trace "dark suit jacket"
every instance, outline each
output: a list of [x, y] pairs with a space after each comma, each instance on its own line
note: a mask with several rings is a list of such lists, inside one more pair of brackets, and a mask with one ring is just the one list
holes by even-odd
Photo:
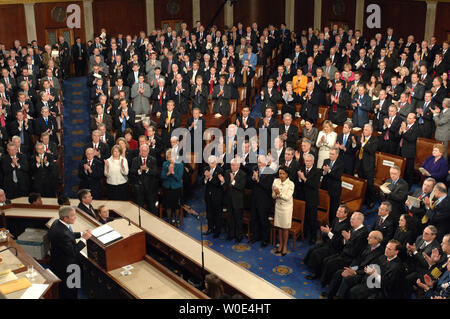
[[37, 154], [35, 154], [31, 159], [31, 172], [32, 182], [34, 190], [38, 192], [43, 195], [49, 192], [53, 194], [55, 190], [57, 175], [57, 168], [54, 162], [53, 155], [44, 153], [44, 155], [47, 159], [48, 165], [43, 164], [38, 167], [37, 166], [36, 158]]
[[[272, 206], [273, 202], [272, 197], [272, 186], [274, 179], [274, 173], [269, 167], [265, 167], [263, 171], [259, 178], [259, 182], [253, 181], [253, 185], [252, 198], [251, 203], [252, 207], [258, 206], [259, 207], [264, 207], [268, 210], [270, 210]], [[259, 170], [256, 166], [254, 170]], [[253, 171], [250, 173], [253, 174]]]
[[408, 131], [407, 131], [402, 134], [398, 134], [400, 141], [403, 139], [403, 143], [401, 148], [400, 146], [400, 155], [406, 158], [415, 158], [416, 154], [416, 143], [417, 139], [420, 135], [420, 131], [418, 123], [416, 122], [410, 127]]
[[295, 151], [297, 148], [297, 143], [299, 136], [298, 132], [298, 128], [295, 124], [291, 123], [287, 132], [285, 131], [285, 125], [281, 123], [279, 130], [279, 134], [282, 135], [285, 133], [287, 133], [287, 138], [285, 142], [285, 146], [293, 148]]
[[157, 185], [158, 177], [158, 167], [156, 158], [152, 156], [147, 156], [146, 164], [149, 169], [148, 172], [143, 172], [139, 175], [139, 171], [142, 164], [141, 156], [137, 155], [131, 162], [130, 175], [130, 183], [134, 185], [142, 185], [145, 189], [150, 190], [155, 190], [155, 186]]
[[[29, 120], [28, 121], [28, 128], [22, 126], [22, 130], [24, 130], [24, 139], [23, 144], [26, 145], [31, 145], [32, 141], [31, 139], [33, 132], [34, 134], [33, 126], [33, 122]], [[17, 135], [15, 136], [20, 136], [19, 123], [16, 119], [10, 123], [9, 128], [9, 134], [11, 137]]]
[[403, 294], [402, 283], [404, 277], [403, 273], [404, 269], [401, 259], [397, 257], [389, 262], [388, 263], [385, 255], [380, 257], [381, 273], [381, 288], [377, 294], [377, 298], [382, 299], [396, 299], [401, 298]]
[[[108, 114], [104, 114], [102, 118], [102, 124], [103, 122], [106, 126], [106, 130], [111, 132], [112, 128], [112, 119], [110, 115]], [[97, 125], [96, 118], [99, 116], [95, 115], [92, 115], [91, 117], [91, 121], [90, 126], [91, 130], [95, 130], [97, 129]]]
[[427, 209], [426, 214], [429, 218], [428, 224], [436, 226], [438, 230], [438, 234], [437, 236], [438, 240], [442, 239], [444, 235], [450, 233], [450, 201], [448, 195], [437, 205], [436, 205], [434, 209]]
[[247, 179], [246, 173], [240, 168], [234, 179], [234, 185], [231, 184], [230, 177], [231, 170], [228, 170], [225, 174], [227, 188], [226, 192], [227, 200], [229, 207], [233, 207], [234, 210], [243, 209], [244, 207], [244, 191]]
[[218, 95], [220, 91], [220, 85], [215, 85], [213, 89], [212, 99], [214, 100], [213, 113], [219, 113], [223, 116], [228, 116], [230, 113], [230, 105], [229, 100], [231, 97], [231, 89], [228, 85], [224, 85], [223, 90], [224, 93], [219, 98]]
[[383, 239], [381, 243], [383, 247], [387, 244], [387, 242], [393, 238], [396, 229], [398, 224], [398, 220], [391, 214], [389, 214], [386, 218], [383, 223], [380, 224], [381, 220], [381, 217], [379, 216], [376, 217], [374, 224], [372, 228], [372, 231], [376, 230], [381, 232], [383, 235]]
[[377, 260], [383, 255], [384, 255], [384, 250], [383, 246], [379, 246], [373, 250], [371, 246], [369, 244], [362, 252], [361, 254], [354, 259], [350, 265], [351, 266], [349, 267], [358, 266], [357, 273], [359, 275], [363, 276], [365, 275], [364, 268], [369, 265], [376, 263]]
[[[239, 120], [239, 124], [238, 127], [242, 128], [244, 131], [249, 128], [255, 128], [256, 123], [255, 119], [249, 116], [248, 115], [247, 122], [248, 127], [246, 128], [244, 127], [242, 119], [242, 115], [237, 115], [235, 125]], [[280, 130], [281, 132], [281, 129]]]
[[[212, 179], [207, 181], [205, 184], [205, 201], [208, 201], [217, 205], [222, 205], [222, 201], [224, 190], [224, 185], [221, 185], [221, 183], [218, 177], [219, 174], [225, 175], [223, 169], [218, 165], [217, 165], [214, 170], [212, 177]], [[207, 166], [206, 170], [210, 171], [210, 167], [208, 166]]]
[[54, 221], [48, 233], [48, 237], [51, 244], [51, 257], [50, 268], [57, 276], [64, 280], [68, 276], [67, 267], [72, 264], [78, 264], [78, 254], [86, 245], [80, 240], [77, 244], [75, 240], [81, 237], [81, 233], [77, 232], [71, 232], [68, 227], [61, 223], [59, 219]]
[[[418, 83], [417, 83], [415, 87], [413, 92], [413, 96], [411, 98], [411, 104], [413, 105], [414, 111], [416, 108], [416, 106], [418, 102], [423, 100], [425, 92], [425, 88], [422, 84]], [[405, 90], [408, 88], [412, 88], [412, 83], [408, 83], [405, 88]]]
[[[392, 217], [398, 219], [404, 211], [404, 204], [407, 198], [409, 187], [407, 182], [403, 178], [399, 178], [395, 185], [389, 184], [389, 188], [392, 192], [386, 196], [386, 200], [392, 204]], [[386, 182], [392, 183], [392, 181], [389, 177]]]
[[367, 245], [367, 237], [369, 232], [365, 225], [363, 227], [357, 230], [352, 230], [350, 239], [345, 243], [341, 256], [348, 261], [348, 264], [357, 257], [361, 255], [361, 253]]
[[421, 235], [416, 238], [415, 245], [417, 250], [417, 254], [415, 254], [408, 256], [407, 263], [409, 272], [414, 271], [426, 273], [429, 268], [429, 265], [423, 256], [423, 252], [424, 253], [431, 257], [432, 250], [435, 248], [441, 249], [440, 248], [439, 242], [435, 239], [428, 245], [424, 248], [421, 249], [421, 247], [424, 242], [422, 235]]
[[8, 197], [9, 197], [8, 190], [12, 190], [14, 186], [13, 177], [13, 171], [15, 171], [18, 180], [17, 184], [21, 192], [27, 193], [29, 186], [29, 174], [28, 176], [29, 166], [27, 156], [23, 154], [17, 153], [18, 163], [21, 168], [14, 167], [14, 169], [11, 165], [12, 161], [10, 154], [4, 154], [1, 158], [2, 169], [3, 175], [3, 184]]
[[307, 90], [302, 93], [300, 101], [301, 101], [302, 105], [300, 112], [300, 115], [305, 119], [309, 119], [315, 121], [313, 122], [317, 121], [318, 117], [319, 117], [318, 112], [318, 108], [321, 102], [320, 89], [316, 88], [315, 87], [311, 95], [311, 98], [307, 98]]
[[[341, 125], [346, 121], [347, 117], [347, 113], [346, 111], [348, 107], [349, 107], [351, 103], [351, 99], [350, 94], [343, 89], [340, 93], [339, 98], [339, 103], [333, 103], [329, 102], [330, 107], [329, 112], [329, 118], [332, 122], [336, 124]], [[332, 96], [336, 96], [336, 91], [334, 90], [330, 93], [330, 97]], [[333, 111], [336, 106], [336, 112]]]
[[[349, 162], [354, 163], [355, 159], [355, 154], [357, 149], [352, 147], [352, 136], [354, 136], [354, 134], [350, 132], [345, 145], [346, 150], [340, 150], [340, 157], [343, 156], [344, 164]], [[344, 134], [342, 133], [337, 136], [336, 143], [338, 143], [342, 145], [344, 141]], [[359, 139], [355, 135], [355, 140]]]
[[88, 209], [81, 201], [77, 207], [80, 210], [84, 212], [88, 215], [95, 219], [97, 218], [95, 211], [92, 205], [91, 206], [90, 204]]
[[[339, 155], [333, 166], [330, 172], [323, 176], [321, 187], [326, 190], [328, 190], [328, 193], [333, 195], [339, 197], [342, 191], [342, 183], [341, 178], [344, 171], [344, 159]], [[323, 166], [330, 165], [330, 159], [327, 159], [323, 162]]]
[[306, 169], [304, 165], [301, 170], [305, 175], [306, 181], [301, 180], [298, 176], [295, 182], [295, 193], [296, 191], [295, 197], [305, 201], [307, 205], [316, 206], [319, 204], [319, 190], [320, 178], [322, 174], [322, 170], [314, 167], [312, 167], [308, 174], [306, 174]]
[[85, 172], [84, 168], [84, 164], [87, 164], [87, 159], [81, 159], [78, 169], [78, 177], [80, 181], [79, 188], [82, 189], [90, 189], [92, 196], [96, 199], [100, 197], [102, 193], [101, 180], [104, 176], [104, 163], [95, 157], [94, 158], [91, 167], [92, 173], [88, 172]]
[[333, 249], [335, 253], [341, 253], [344, 246], [343, 238], [342, 236], [342, 232], [343, 230], [347, 231], [351, 228], [350, 225], [350, 218], [347, 218], [341, 222], [340, 223], [338, 218], [335, 218], [330, 226], [334, 235], [331, 240], [329, 237], [324, 235], [323, 237], [325, 242], [329, 247]]
[[[103, 163], [103, 161], [109, 158], [111, 154], [110, 155], [110, 150], [108, 145], [107, 144], [100, 141], [99, 144], [98, 149], [100, 153], [100, 158], [96, 157]], [[87, 148], [94, 148], [93, 143], [94, 142], [89, 142], [85, 147], [83, 151], [83, 159], [87, 158], [86, 157], [85, 152]]]

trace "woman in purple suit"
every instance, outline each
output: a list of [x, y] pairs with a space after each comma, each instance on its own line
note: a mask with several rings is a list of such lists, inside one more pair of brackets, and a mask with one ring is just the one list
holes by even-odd
[[421, 170], [422, 175], [433, 178], [438, 182], [445, 182], [448, 172], [448, 164], [447, 160], [443, 156], [444, 152], [446, 151], [444, 145], [440, 144], [433, 145], [432, 156], [429, 156], [421, 166], [424, 170]]

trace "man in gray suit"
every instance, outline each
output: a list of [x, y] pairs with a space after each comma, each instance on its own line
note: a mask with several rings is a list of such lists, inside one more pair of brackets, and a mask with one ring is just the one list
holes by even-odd
[[419, 83], [419, 75], [416, 73], [412, 73], [411, 78], [411, 82], [406, 85], [405, 89], [405, 93], [407, 93], [409, 97], [408, 98], [408, 103], [412, 105], [415, 111], [417, 103], [424, 100], [425, 88], [426, 87]]
[[398, 108], [398, 115], [405, 121], [409, 113], [415, 113], [415, 109], [414, 106], [409, 103], [408, 102], [408, 95], [407, 93], [403, 93], [400, 95], [400, 99], [398, 103], [396, 104]]
[[46, 76], [42, 78], [41, 83], [46, 80], [49, 81], [51, 87], [52, 87], [57, 91], [59, 92], [61, 90], [61, 86], [58, 78], [54, 77], [51, 69], [46, 69]]
[[150, 78], [151, 80], [154, 76], [156, 67], [161, 68], [161, 61], [157, 60], [157, 56], [156, 52], [153, 52], [150, 57], [150, 58], [146, 63], [146, 73], [148, 77], [150, 84]]
[[[442, 111], [437, 107], [430, 109], [433, 114], [433, 119], [435, 123], [436, 127], [435, 134], [435, 139], [444, 143], [445, 149], [449, 148], [448, 147], [448, 142], [450, 138], [450, 98], [445, 98], [442, 103]], [[448, 155], [447, 152], [444, 152], [445, 159]]]
[[130, 97], [130, 89], [129, 87], [124, 85], [124, 81], [123, 78], [119, 77], [115, 82], [115, 86], [111, 88], [110, 97], [114, 100], [118, 100], [119, 98], [119, 93], [120, 91], [124, 91], [125, 93], [125, 97], [128, 101]]
[[335, 73], [339, 71], [338, 70], [335, 66], [331, 64], [331, 60], [332, 59], [328, 58], [325, 60], [325, 64], [326, 65], [322, 66], [323, 73], [327, 79], [327, 80], [331, 80], [334, 79]]
[[137, 115], [142, 114], [140, 115], [145, 115], [149, 114], [150, 106], [149, 99], [151, 95], [151, 90], [150, 86], [146, 83], [144, 83], [144, 74], [140, 74], [138, 79], [138, 83], [134, 84], [131, 89], [131, 97], [133, 100], [133, 108], [136, 114]]

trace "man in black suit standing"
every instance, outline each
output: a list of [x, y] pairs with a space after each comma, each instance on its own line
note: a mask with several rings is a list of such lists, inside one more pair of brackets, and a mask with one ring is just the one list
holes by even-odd
[[283, 119], [284, 125], [280, 125], [280, 132], [279, 130], [281, 140], [284, 142], [284, 147], [289, 147], [295, 149], [297, 148], [297, 143], [299, 136], [298, 131], [298, 127], [294, 124], [293, 126], [292, 123], [292, 116], [290, 113], [286, 113], [283, 115]]
[[249, 128], [255, 128], [256, 122], [255, 124], [255, 119], [249, 116], [250, 114], [250, 107], [246, 105], [242, 107], [242, 115], [237, 115], [236, 118], [235, 125], [236, 123], [237, 127], [241, 128], [245, 131]]
[[378, 210], [378, 214], [373, 225], [372, 230], [380, 231], [383, 235], [383, 239], [380, 244], [384, 247], [387, 243], [387, 242], [393, 238], [396, 229], [398, 224], [398, 219], [392, 213], [392, 206], [390, 202], [385, 201], [380, 204]]
[[388, 115], [382, 119], [379, 123], [378, 131], [381, 131], [381, 135], [379, 137], [379, 150], [382, 152], [391, 154], [396, 155], [398, 147], [398, 132], [400, 128], [402, 122], [402, 118], [397, 114], [397, 106], [391, 105], [388, 110]]
[[326, 257], [341, 253], [344, 246], [342, 231], [348, 231], [350, 228], [350, 219], [348, 216], [350, 212], [348, 207], [345, 205], [340, 205], [332, 222], [328, 225], [321, 226], [320, 228], [323, 240], [308, 250], [308, 252], [303, 262], [311, 269], [311, 273], [305, 279], [312, 280], [320, 277], [322, 265]]
[[275, 114], [274, 116], [274, 108], [270, 106], [265, 109], [265, 117], [259, 120], [258, 124], [258, 128], [261, 129], [259, 146], [260, 145], [264, 145], [264, 141], [265, 141], [268, 148], [272, 145], [271, 141], [272, 139], [271, 130], [279, 128], [278, 120], [277, 119]]
[[161, 129], [161, 138], [164, 149], [170, 147], [170, 141], [171, 135], [174, 130], [180, 126], [181, 120], [181, 114], [175, 110], [175, 104], [173, 100], [169, 100], [167, 103], [167, 109], [162, 112], [160, 119], [159, 126]]
[[284, 165], [287, 168], [289, 177], [291, 181], [295, 183], [298, 177], [298, 172], [301, 168], [301, 167], [300, 163], [296, 160], [294, 158], [294, 154], [295, 152], [293, 148], [289, 147], [286, 147], [284, 153], [284, 158], [280, 158], [279, 161], [279, 167]]
[[44, 146], [42, 143], [38, 142], [35, 147], [36, 152], [34, 157], [32, 157], [31, 162], [32, 180], [33, 190], [38, 193], [45, 197], [55, 197], [56, 193], [57, 169], [52, 155], [44, 152]]
[[[103, 163], [103, 161], [109, 158], [111, 154], [110, 153], [109, 145], [100, 141], [100, 135], [101, 135], [100, 131], [96, 130], [94, 130], [91, 135], [91, 142], [86, 145], [85, 148], [85, 152], [88, 148], [92, 148], [94, 151], [94, 156]], [[84, 160], [84, 155], [83, 158]]]
[[261, 247], [265, 247], [268, 245], [270, 232], [270, 224], [268, 218], [273, 203], [272, 194], [272, 186], [274, 179], [274, 172], [268, 165], [268, 158], [264, 155], [259, 155], [257, 167], [252, 173], [253, 188], [251, 198], [251, 216], [250, 227], [252, 235], [249, 242], [251, 245], [257, 241], [261, 241]]
[[325, 260], [322, 269], [321, 284], [324, 286], [329, 283], [332, 275], [338, 270], [350, 265], [352, 261], [360, 255], [366, 246], [367, 242], [368, 231], [366, 227], [363, 223], [364, 221], [364, 215], [359, 212], [354, 212], [350, 219], [351, 230], [347, 231], [343, 230], [341, 233], [343, 238], [344, 247], [341, 253], [330, 257]]
[[297, 172], [297, 179], [295, 182], [295, 198], [298, 198], [306, 202], [304, 232], [305, 241], [308, 240], [310, 245], [315, 243], [316, 241], [318, 225], [317, 218], [317, 207], [319, 203], [319, 190], [320, 178], [322, 174], [322, 170], [314, 166], [315, 159], [313, 155], [309, 154], [304, 156], [305, 165]]
[[205, 190], [205, 199], [207, 216], [208, 224], [208, 229], [205, 233], [205, 236], [209, 234], [214, 233], [214, 238], [218, 238], [220, 234], [221, 230], [221, 219], [223, 196], [223, 189], [225, 182], [224, 173], [221, 167], [217, 165], [217, 160], [215, 156], [211, 155], [208, 159], [209, 168], [208, 166], [204, 172], [204, 184], [206, 185]]
[[339, 156], [339, 150], [335, 147], [331, 147], [329, 154], [329, 158], [324, 161], [322, 169], [323, 173], [323, 177], [321, 185], [323, 189], [327, 190], [330, 198], [330, 207], [329, 214], [330, 224], [331, 224], [338, 208], [340, 203], [340, 198], [342, 190], [342, 183], [341, 178], [344, 171], [344, 164], [343, 160], [341, 156]]
[[7, 150], [8, 154], [4, 154], [1, 158], [1, 163], [3, 174], [3, 183], [6, 194], [8, 198], [12, 199], [23, 196], [27, 195], [29, 188], [29, 177], [28, 172], [29, 168], [28, 161], [25, 155], [18, 153], [17, 146], [13, 142], [9, 142], [7, 146]]
[[375, 162], [375, 154], [378, 148], [378, 141], [376, 137], [372, 135], [373, 131], [373, 127], [369, 124], [365, 124], [361, 138], [356, 141], [356, 139], [352, 137], [352, 147], [358, 150], [356, 166], [358, 177], [366, 179], [368, 183], [367, 185], [366, 202], [369, 208], [373, 208], [376, 199], [375, 196], [374, 182]]
[[433, 98], [433, 93], [430, 91], [425, 92], [424, 100], [417, 103], [415, 112], [417, 117], [420, 130], [420, 136], [426, 138], [431, 139], [432, 135], [433, 135], [434, 127], [433, 114], [431, 110], [434, 109], [437, 105]]
[[430, 178], [425, 179], [423, 183], [421, 188], [417, 188], [417, 189], [409, 195], [416, 198], [420, 201], [419, 207], [414, 207], [410, 201], [406, 199], [405, 205], [407, 209], [408, 214], [414, 218], [414, 224], [417, 232], [421, 233], [426, 225], [421, 223], [424, 216], [427, 208], [425, 204], [425, 199], [430, 197], [430, 195], [433, 190], [435, 186], [436, 182], [434, 178], [428, 177]]
[[420, 135], [420, 129], [416, 121], [416, 113], [409, 113], [407, 117], [406, 122], [402, 122], [402, 123], [398, 132], [398, 138], [400, 139], [399, 146], [399, 155], [406, 158], [406, 163], [404, 175], [405, 180], [408, 182], [410, 188], [414, 182], [415, 175], [414, 172], [414, 164], [416, 153], [416, 143], [417, 139]]
[[247, 179], [247, 176], [244, 171], [240, 167], [239, 159], [233, 158], [230, 163], [231, 170], [225, 174], [227, 187], [226, 197], [227, 207], [227, 219], [229, 230], [227, 240], [235, 239], [236, 243], [240, 243], [242, 239], [242, 211], [244, 207], [244, 191]]
[[336, 140], [335, 147], [339, 149], [340, 157], [343, 161], [344, 165], [344, 173], [349, 175], [353, 175], [355, 163], [355, 155], [356, 149], [352, 145], [352, 138], [356, 137], [352, 134], [353, 125], [351, 121], [346, 121], [343, 126], [343, 130], [341, 134], [339, 134]]
[[156, 208], [155, 206], [158, 183], [158, 175], [157, 160], [152, 156], [150, 156], [150, 148], [146, 143], [139, 146], [139, 155], [132, 160], [130, 171], [131, 183], [133, 186], [133, 190], [137, 204], [141, 207], [144, 207], [145, 202], [147, 205], [147, 209], [152, 213], [156, 214]]
[[392, 205], [392, 216], [397, 223], [399, 216], [404, 213], [404, 204], [407, 198], [408, 190], [408, 185], [405, 180], [400, 177], [401, 173], [401, 169], [397, 166], [390, 167], [390, 177], [385, 182], [390, 184], [388, 186], [389, 192], [385, 194], [381, 188], [380, 192], [382, 200], [386, 200], [388, 202]]
[[75, 68], [75, 76], [81, 76], [84, 74], [87, 60], [87, 52], [85, 44], [81, 44], [81, 40], [78, 36], [75, 41], [75, 43], [72, 47], [72, 55]]
[[89, 147], [85, 151], [85, 157], [87, 158], [81, 160], [79, 166], [78, 171], [78, 175], [80, 182], [79, 189], [90, 189], [93, 199], [100, 199], [102, 193], [101, 180], [104, 176], [104, 165], [102, 161], [95, 157], [95, 152], [93, 148]]
[[92, 196], [91, 191], [88, 189], [82, 189], [77, 193], [78, 199], [79, 197], [80, 202], [77, 208], [91, 217], [95, 219], [96, 219], [97, 216], [95, 211], [92, 205], [91, 204], [93, 199]]
[[330, 103], [329, 118], [334, 124], [341, 125], [346, 121], [347, 115], [347, 108], [350, 107], [351, 102], [351, 98], [349, 94], [343, 89], [343, 85], [342, 81], [337, 81], [335, 85], [335, 89], [330, 94]]
[[75, 222], [77, 218], [75, 208], [68, 206], [62, 206], [59, 211], [59, 219], [55, 220], [51, 226], [48, 235], [51, 245], [51, 255], [50, 268], [61, 280], [59, 287], [60, 299], [77, 299], [77, 289], [70, 286], [69, 278], [71, 269], [68, 269], [69, 266], [78, 265], [79, 252], [85, 247], [85, 243], [81, 240], [77, 242], [75, 241], [81, 237], [85, 240], [87, 240], [91, 237], [91, 233], [89, 230], [82, 233], [73, 231], [72, 226]]

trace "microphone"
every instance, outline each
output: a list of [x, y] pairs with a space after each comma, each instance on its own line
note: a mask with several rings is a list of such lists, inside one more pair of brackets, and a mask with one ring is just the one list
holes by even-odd
[[15, 255], [16, 257], [18, 253], [17, 252], [17, 248], [15, 247], [9, 246], [11, 247], [8, 247], [0, 251], [0, 253], [6, 251], [7, 250], [14, 249], [15, 251]]

